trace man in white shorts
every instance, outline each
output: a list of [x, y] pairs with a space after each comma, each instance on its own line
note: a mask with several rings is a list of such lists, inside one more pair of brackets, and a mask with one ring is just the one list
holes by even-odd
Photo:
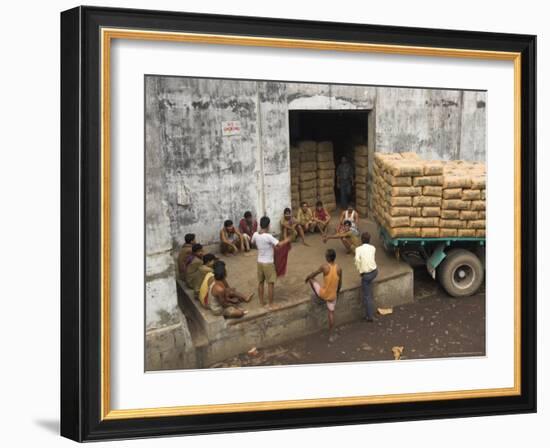
[[259, 232], [255, 232], [252, 237], [251, 243], [256, 245], [258, 252], [257, 265], [258, 287], [258, 293], [261, 305], [265, 306], [264, 297], [264, 283], [267, 282], [268, 286], [268, 306], [272, 309], [273, 301], [274, 284], [277, 277], [274, 261], [274, 247], [281, 246], [290, 243], [290, 236], [282, 241], [278, 240], [269, 233], [270, 219], [266, 215], [260, 219], [260, 228]]

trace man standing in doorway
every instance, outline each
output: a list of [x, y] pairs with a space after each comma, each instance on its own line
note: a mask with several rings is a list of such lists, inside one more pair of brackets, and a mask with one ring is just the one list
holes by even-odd
[[264, 297], [264, 283], [267, 282], [268, 286], [268, 305], [271, 310], [273, 304], [273, 300], [274, 284], [277, 277], [274, 261], [274, 247], [281, 246], [290, 243], [290, 236], [282, 241], [278, 240], [269, 233], [270, 219], [266, 215], [260, 219], [260, 228], [259, 232], [255, 232], [252, 237], [251, 243], [256, 245], [258, 252], [257, 265], [258, 287], [258, 292], [261, 305], [265, 306]]
[[372, 290], [372, 283], [378, 273], [375, 257], [376, 248], [372, 245], [370, 245], [370, 234], [367, 232], [363, 232], [361, 236], [362, 245], [355, 249], [355, 265], [361, 276], [362, 297], [365, 307], [365, 320], [368, 322], [372, 322], [374, 318], [374, 300]]
[[348, 161], [347, 157], [343, 156], [340, 163], [337, 168], [336, 173], [336, 178], [337, 186], [340, 192], [340, 206], [342, 209], [346, 209], [350, 200], [351, 195], [354, 182], [354, 170], [352, 165]]

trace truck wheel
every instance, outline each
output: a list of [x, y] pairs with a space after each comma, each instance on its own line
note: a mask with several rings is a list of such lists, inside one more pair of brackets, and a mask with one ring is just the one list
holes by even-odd
[[464, 249], [456, 249], [449, 252], [447, 256], [440, 266], [438, 274], [439, 280], [442, 286], [448, 294], [454, 297], [463, 297], [473, 295], [479, 288], [483, 282], [484, 272], [482, 263], [476, 255], [469, 251]]

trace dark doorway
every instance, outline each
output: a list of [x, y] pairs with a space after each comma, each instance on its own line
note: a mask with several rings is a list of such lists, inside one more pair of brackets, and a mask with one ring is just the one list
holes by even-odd
[[[309, 140], [318, 142], [329, 141], [333, 144], [334, 164], [336, 168], [345, 155], [350, 162], [354, 164], [354, 148], [358, 145], [367, 145], [368, 125], [368, 110], [291, 110], [289, 114], [289, 127], [291, 148], [298, 146], [299, 142]], [[339, 206], [339, 193], [335, 185], [335, 196]], [[355, 194], [353, 190], [351, 199], [355, 200]]]

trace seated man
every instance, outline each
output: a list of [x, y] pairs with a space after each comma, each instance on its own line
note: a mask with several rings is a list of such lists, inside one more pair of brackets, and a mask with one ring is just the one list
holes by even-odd
[[235, 255], [243, 250], [244, 250], [243, 238], [241, 234], [237, 231], [233, 224], [232, 220], [226, 220], [223, 227], [220, 232], [220, 250], [222, 254], [227, 255]]
[[[184, 280], [187, 286], [192, 289], [198, 293], [198, 289], [196, 286], [197, 282], [202, 278], [202, 274], [199, 269], [203, 264], [203, 248], [201, 244], [194, 244], [192, 247], [192, 253], [187, 258], [185, 267], [184, 272]], [[194, 296], [197, 298], [197, 295]]]
[[253, 293], [246, 297], [238, 292], [234, 289], [230, 288], [226, 280], [227, 275], [224, 261], [216, 261], [213, 266], [214, 274], [214, 279], [210, 285], [207, 299], [210, 309], [214, 315], [220, 316], [222, 315], [226, 318], [238, 318], [243, 316], [249, 312], [241, 309], [237, 306], [241, 302], [249, 302], [253, 296]]
[[213, 254], [209, 253], [203, 256], [202, 260], [203, 264], [198, 269], [199, 273], [194, 277], [192, 287], [194, 291], [195, 297], [198, 297], [199, 301], [204, 305], [202, 301], [201, 296], [202, 286], [206, 278], [213, 275], [213, 266], [217, 258]]
[[328, 229], [328, 225], [331, 219], [331, 215], [328, 212], [324, 207], [322, 201], [317, 201], [313, 217], [315, 224], [315, 229], [319, 231], [322, 235], [326, 234]]
[[239, 221], [239, 230], [243, 238], [245, 249], [245, 251], [249, 252], [251, 245], [251, 239], [254, 233], [257, 231], [258, 225], [257, 220], [253, 219], [251, 211], [246, 211], [243, 218]]
[[305, 242], [304, 229], [292, 215], [290, 208], [285, 208], [283, 217], [282, 217], [280, 222], [282, 235], [283, 239], [290, 239], [291, 243], [295, 241], [298, 235], [299, 235], [302, 241], [305, 246], [310, 246]]
[[178, 255], [177, 263], [178, 265], [178, 271], [180, 280], [183, 280], [183, 277], [185, 269], [186, 260], [191, 254], [192, 250], [192, 246], [196, 243], [195, 234], [189, 233], [184, 236], [185, 243], [182, 246]]
[[302, 202], [297, 214], [297, 221], [300, 225], [303, 228], [304, 232], [314, 232], [316, 223], [315, 223], [312, 212], [306, 201]]
[[357, 233], [357, 232], [352, 229], [352, 224], [350, 220], [346, 220], [343, 225], [344, 227], [342, 231], [335, 234], [331, 236], [323, 235], [323, 241], [325, 244], [327, 240], [332, 239], [340, 239], [345, 247], [348, 254], [354, 254], [357, 247], [361, 245], [361, 242]]

